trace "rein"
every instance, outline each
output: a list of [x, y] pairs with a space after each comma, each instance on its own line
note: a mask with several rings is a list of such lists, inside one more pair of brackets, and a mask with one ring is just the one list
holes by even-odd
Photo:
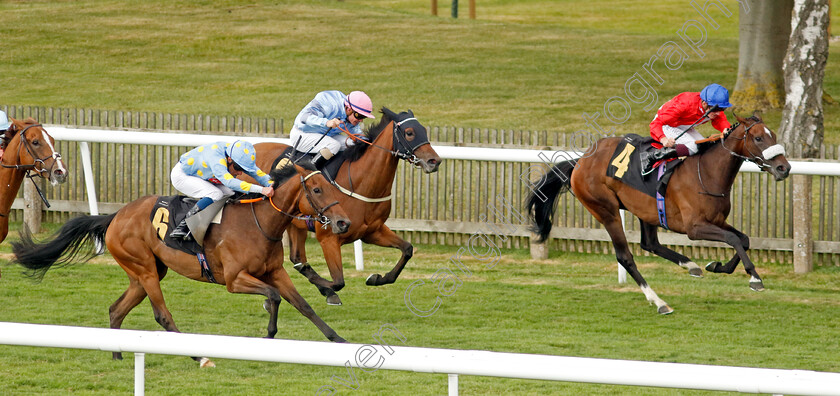
[[[321, 173], [320, 171], [315, 171], [304, 177], [300, 176], [302, 188], [300, 194], [304, 194], [310, 204], [316, 212], [316, 216], [297, 216], [286, 212], [277, 207], [272, 198], [267, 198], [270, 204], [276, 211], [293, 219], [304, 220], [309, 220], [313, 218], [324, 225], [321, 226], [326, 229], [329, 224], [331, 224], [331, 220], [323, 213], [340, 202], [336, 201], [329, 204], [322, 208], [318, 207], [309, 195], [309, 190], [305, 182], [314, 175]], [[260, 224], [254, 209], [254, 203], [264, 200], [268, 197], [264, 197], [258, 198], [241, 200], [237, 203], [246, 203], [250, 204], [252, 213], [257, 227], [264, 236], [269, 240], [275, 242], [283, 240], [272, 237], [264, 231]]]
[[[757, 155], [749, 148], [745, 147], [750, 156], [745, 156], [735, 152], [727, 146], [725, 142], [731, 133], [740, 126], [742, 126], [741, 122], [737, 122], [731, 126], [729, 130], [720, 140], [722, 147], [728, 151], [730, 155], [745, 161], [751, 162], [757, 165], [760, 169], [765, 170], [772, 167], [767, 162], [767, 157], [772, 158], [776, 156], [784, 154], [784, 148], [778, 144], [769, 147]], [[700, 183], [704, 191], [699, 193], [716, 197], [725, 197], [730, 193], [713, 193], [709, 192], [704, 183], [701, 174], [700, 161], [697, 161], [697, 172]], [[744, 126], [744, 133], [743, 137], [732, 136], [732, 139], [744, 141], [745, 142], [750, 129], [761, 122], [761, 121], [751, 116], [753, 123], [748, 126]]]
[[[339, 125], [338, 129], [345, 133], [356, 142], [362, 142], [368, 145], [388, 152], [393, 156], [406, 161], [415, 167], [419, 167], [420, 161], [413, 153], [417, 148], [431, 143], [427, 140], [413, 147], [410, 144], [405, 138], [403, 133], [398, 133], [401, 129], [403, 123], [410, 121], [418, 121], [413, 117], [399, 121], [391, 120], [394, 124], [393, 133], [394, 149], [392, 150], [375, 144], [359, 137], [349, 131], [349, 129], [342, 128], [343, 124]], [[366, 197], [347, 189], [336, 182], [332, 181], [333, 185], [344, 194], [368, 203], [376, 203], [388, 201], [393, 197], [391, 195], [379, 198], [372, 198]], [[349, 169], [350, 163], [347, 164]], [[352, 187], [352, 179], [350, 182]], [[400, 147], [395, 147], [399, 144]]]

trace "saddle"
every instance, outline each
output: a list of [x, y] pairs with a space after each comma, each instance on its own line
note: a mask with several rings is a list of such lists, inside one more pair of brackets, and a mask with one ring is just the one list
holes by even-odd
[[649, 137], [644, 137], [634, 134], [628, 134], [621, 140], [611, 158], [607, 170], [607, 176], [617, 179], [623, 183], [656, 199], [661, 227], [668, 229], [664, 201], [667, 186], [674, 169], [682, 163], [683, 159], [670, 159], [657, 162], [654, 166], [655, 171], [642, 176], [640, 156], [641, 152], [654, 150], [658, 149], [651, 145], [656, 141]]

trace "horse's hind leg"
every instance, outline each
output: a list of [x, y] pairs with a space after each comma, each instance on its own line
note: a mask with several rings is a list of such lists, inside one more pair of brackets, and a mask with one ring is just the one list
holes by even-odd
[[[129, 286], [125, 292], [109, 307], [110, 324], [110, 328], [115, 329], [119, 329], [124, 319], [130, 311], [140, 303], [147, 295], [140, 283], [136, 279], [129, 277]], [[122, 352], [113, 352], [113, 360], [123, 360]]]
[[612, 240], [616, 253], [617, 260], [637, 283], [645, 295], [647, 300], [655, 304], [660, 314], [670, 314], [674, 310], [651, 289], [638, 270], [629, 248], [619, 215], [619, 204], [612, 192], [608, 191], [596, 191], [597, 196], [591, 191], [576, 191], [577, 197], [597, 220], [604, 225]]
[[376, 274], [369, 275], [365, 283], [370, 286], [377, 286], [394, 283], [405, 266], [413, 255], [413, 248], [412, 244], [402, 239], [385, 225], [382, 225], [376, 232], [366, 235], [362, 241], [384, 247], [390, 247], [399, 249], [403, 254], [393, 269], [383, 276]]
[[641, 241], [640, 245], [643, 250], [651, 252], [676, 264], [688, 270], [691, 276], [702, 277], [703, 273], [701, 268], [687, 257], [660, 244], [657, 233], [657, 226], [646, 223], [640, 219], [641, 233]]

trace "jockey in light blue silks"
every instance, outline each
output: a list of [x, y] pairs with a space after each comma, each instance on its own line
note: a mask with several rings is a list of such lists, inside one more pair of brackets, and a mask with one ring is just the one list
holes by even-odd
[[7, 115], [4, 111], [0, 110], [0, 158], [2, 158], [4, 153], [6, 142], [5, 135], [6, 131], [11, 127], [11, 123]]
[[[233, 195], [235, 191], [246, 193], [260, 193], [269, 198], [273, 196], [272, 181], [269, 176], [257, 167], [255, 163], [255, 150], [252, 144], [243, 140], [238, 140], [232, 143], [216, 142], [200, 146], [182, 155], [179, 161], [173, 168], [171, 172], [171, 179], [175, 189], [188, 196], [200, 200], [187, 212], [187, 217], [194, 215], [214, 202]], [[185, 238], [189, 232], [185, 218], [170, 234], [170, 238]], [[244, 173], [258, 181], [259, 185], [236, 179], [236, 177]]]
[[353, 91], [348, 96], [337, 90], [319, 92], [313, 100], [302, 109], [295, 119], [290, 135], [292, 143], [298, 151], [315, 154], [312, 162], [318, 170], [326, 161], [349, 145], [353, 145], [353, 140], [349, 137], [337, 136], [343, 132], [338, 127], [343, 123], [351, 124], [347, 127], [347, 132], [359, 138], [364, 138], [360, 125], [365, 118], [375, 118], [372, 112], [372, 103], [368, 95], [361, 91]]

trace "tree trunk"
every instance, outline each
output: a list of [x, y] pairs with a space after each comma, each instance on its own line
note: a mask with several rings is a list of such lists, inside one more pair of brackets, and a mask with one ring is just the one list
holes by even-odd
[[828, 53], [828, 39], [827, 32], [829, 0], [796, 0], [794, 4], [791, 35], [787, 55], [784, 61], [784, 72], [787, 89], [787, 95], [780, 128], [781, 142], [793, 157], [817, 157], [822, 144], [824, 131], [822, 102], [823, 94], [822, 85]]
[[785, 83], [782, 66], [791, 30], [791, 13], [793, 0], [747, 0], [749, 11], [742, 10], [739, 16], [739, 64], [737, 80], [732, 99], [736, 107], [743, 111], [750, 111], [759, 109], [782, 108], [784, 103]]

